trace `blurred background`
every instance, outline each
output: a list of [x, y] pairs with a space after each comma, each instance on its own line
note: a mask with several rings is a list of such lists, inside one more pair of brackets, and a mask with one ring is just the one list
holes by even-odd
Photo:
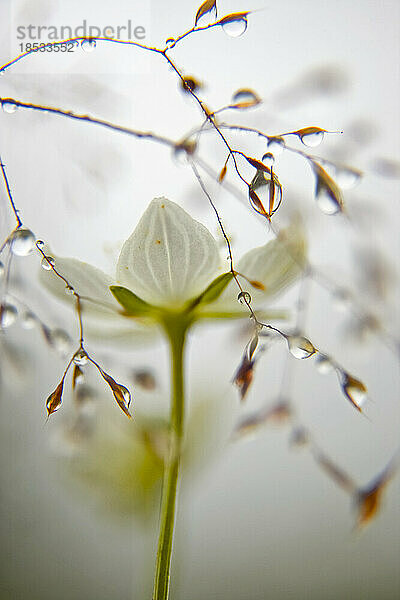
[[[313, 280], [308, 291], [304, 329], [311, 340], [368, 385], [369, 397], [362, 417], [343, 396], [334, 374], [321, 375], [313, 361], [289, 360], [284, 344], [276, 344], [258, 360], [254, 383], [243, 406], [231, 382], [249, 335], [248, 327], [234, 323], [196, 328], [188, 347], [188, 432], [178, 517], [171, 598], [175, 600], [354, 599], [396, 599], [400, 590], [399, 475], [387, 484], [376, 519], [360, 531], [355, 529], [357, 514], [353, 499], [318, 467], [307, 447], [294, 447], [292, 425], [285, 418], [233, 443], [230, 434], [242, 417], [287, 398], [294, 405], [297, 421], [307, 428], [316, 444], [361, 487], [367, 486], [397, 452], [399, 441], [398, 301], [399, 211], [399, 4], [393, 0], [349, 2], [285, 1], [246, 4], [228, 0], [218, 3], [219, 15], [251, 9], [247, 31], [235, 39], [217, 27], [191, 36], [170, 52], [182, 72], [202, 82], [199, 94], [212, 109], [227, 105], [238, 88], [253, 88], [264, 101], [256, 110], [226, 112], [225, 121], [256, 127], [272, 135], [313, 125], [344, 134], [326, 134], [321, 147], [308, 149], [292, 138], [289, 145], [364, 172], [358, 185], [344, 192], [349, 218], [324, 216], [314, 201], [315, 178], [303, 158], [285, 150], [274, 163], [286, 193], [275, 223], [283, 227], [296, 215], [308, 235], [310, 262], [333, 283], [330, 291]], [[88, 347], [107, 371], [134, 391], [135, 420], [129, 424], [93, 370], [76, 395], [67, 387], [62, 408], [46, 423], [45, 400], [59, 381], [78, 335], [74, 313], [47, 296], [38, 281], [40, 259], [35, 255], [13, 260], [11, 287], [20, 318], [0, 334], [1, 367], [0, 504], [1, 518], [0, 599], [148, 599], [151, 595], [165, 426], [169, 403], [167, 347], [162, 340], [88, 342]], [[211, 229], [227, 256], [215, 218], [189, 167], [163, 146], [49, 114], [22, 110], [0, 113], [0, 151], [23, 222], [58, 255], [77, 257], [113, 274], [119, 251], [153, 196], [166, 195]], [[0, 74], [1, 96], [70, 110], [179, 140], [203, 121], [197, 106], [179, 85], [176, 76], [157, 55], [109, 43], [99, 43], [92, 52], [33, 54]], [[78, 27], [84, 19], [98, 26], [131, 24], [145, 28], [145, 44], [159, 46], [192, 26], [200, 3], [120, 0], [67, 2], [3, 0], [0, 7], [0, 62], [4, 64], [20, 53], [17, 27], [32, 24]], [[230, 172], [226, 182], [242, 190], [238, 197], [203, 175], [230, 236], [235, 257], [273, 237], [262, 219], [249, 210], [245, 193]], [[226, 158], [221, 142], [209, 132], [200, 141], [198, 155], [219, 173]], [[232, 144], [259, 159], [266, 151], [265, 143], [255, 136], [231, 134]], [[0, 190], [1, 240], [5, 239], [14, 225], [3, 185]], [[296, 310], [299, 285], [274, 302], [273, 307]], [[26, 316], [30, 310], [40, 317], [51, 335]]]

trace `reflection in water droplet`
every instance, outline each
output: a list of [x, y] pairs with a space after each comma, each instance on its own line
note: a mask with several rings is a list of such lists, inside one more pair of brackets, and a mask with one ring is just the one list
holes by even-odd
[[17, 318], [18, 314], [17, 308], [13, 305], [7, 302], [6, 302], [1, 305], [0, 310], [0, 322], [1, 328], [7, 328], [14, 324]]
[[268, 152], [264, 154], [262, 158], [262, 161], [266, 166], [271, 167], [274, 165], [275, 159], [274, 155], [270, 152]]
[[245, 33], [247, 26], [247, 18], [243, 17], [244, 18], [239, 19], [223, 24], [222, 27], [225, 33], [231, 37], [238, 37]]
[[316, 196], [316, 201], [319, 208], [322, 212], [328, 215], [334, 215], [340, 213], [342, 209], [340, 205], [332, 194], [325, 188], [321, 188], [321, 189]]
[[320, 145], [324, 138], [324, 132], [320, 131], [322, 132], [316, 132], [308, 134], [301, 135], [300, 137], [301, 141], [305, 146], [312, 147], [316, 147]]
[[24, 228], [20, 228], [13, 233], [10, 240], [12, 253], [18, 256], [26, 256], [32, 253], [35, 247], [35, 237], [32, 231]]
[[75, 365], [79, 366], [83, 366], [87, 364], [88, 358], [88, 357], [85, 351], [81, 349], [74, 356], [73, 361]]
[[248, 292], [244, 291], [243, 291], [239, 293], [237, 298], [240, 304], [241, 303], [243, 305], [247, 305], [247, 303], [251, 303], [251, 296]]
[[18, 105], [13, 102], [9, 101], [3, 101], [2, 104], [2, 108], [5, 113], [12, 114], [16, 112], [18, 108]]
[[35, 314], [30, 311], [27, 311], [22, 315], [21, 320], [21, 327], [24, 329], [29, 330], [34, 328], [37, 322], [37, 318], [36, 318]]
[[41, 266], [43, 269], [48, 271], [52, 269], [53, 266], [54, 268], [55, 262], [55, 261], [53, 257], [47, 256], [48, 257], [43, 257], [41, 261]]
[[275, 157], [280, 155], [283, 151], [285, 147], [285, 140], [281, 137], [270, 137], [267, 146], [269, 150], [274, 156]]
[[327, 374], [332, 372], [334, 370], [334, 366], [328, 356], [322, 354], [318, 354], [316, 355], [315, 364], [317, 369], [319, 373], [323, 374]]
[[60, 355], [64, 357], [69, 351], [72, 343], [71, 339], [67, 332], [62, 329], [55, 329], [50, 332], [50, 343]]
[[316, 350], [310, 340], [302, 336], [287, 336], [287, 341], [290, 353], [297, 359], [303, 359], [308, 358], [314, 354]]
[[336, 183], [343, 189], [349, 189], [353, 187], [360, 181], [361, 177], [361, 173], [357, 170], [346, 167], [336, 167], [335, 172]]
[[86, 40], [82, 40], [81, 45], [82, 49], [86, 52], [91, 52], [95, 49], [96, 45], [96, 40], [92, 39], [84, 39]]

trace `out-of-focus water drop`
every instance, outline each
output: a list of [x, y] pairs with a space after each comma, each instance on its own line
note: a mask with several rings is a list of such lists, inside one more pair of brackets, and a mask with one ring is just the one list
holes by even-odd
[[51, 331], [49, 335], [50, 342], [57, 352], [63, 357], [68, 353], [72, 345], [72, 341], [70, 337], [66, 331], [58, 328]]
[[354, 187], [360, 180], [362, 175], [360, 171], [355, 170], [348, 167], [341, 167], [337, 166], [335, 169], [335, 174], [336, 184], [343, 189], [350, 189]]
[[14, 324], [17, 319], [18, 313], [17, 308], [12, 304], [8, 302], [4, 302], [0, 307], [0, 322], [1, 328], [5, 329], [9, 327]]
[[315, 363], [317, 369], [319, 373], [323, 374], [327, 374], [332, 372], [334, 370], [334, 366], [330, 358], [327, 356], [323, 354], [318, 353], [316, 356]]
[[324, 213], [328, 215], [334, 215], [339, 213], [343, 210], [339, 203], [335, 198], [326, 188], [322, 188], [316, 196], [316, 202], [320, 210]]
[[37, 322], [37, 318], [35, 314], [34, 313], [30, 311], [25, 311], [21, 317], [21, 327], [26, 330], [30, 330], [34, 328]]

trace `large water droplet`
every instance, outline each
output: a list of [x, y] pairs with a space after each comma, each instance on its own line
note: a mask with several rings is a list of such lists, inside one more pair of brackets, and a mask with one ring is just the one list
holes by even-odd
[[54, 268], [55, 262], [55, 261], [53, 257], [47, 256], [45, 257], [43, 257], [41, 261], [41, 266], [43, 269], [48, 271], [52, 269], [53, 266]]
[[86, 352], [84, 350], [80, 349], [74, 356], [73, 360], [74, 364], [81, 367], [82, 366], [86, 365], [88, 361], [88, 357]]
[[33, 232], [28, 229], [20, 228], [13, 232], [10, 241], [11, 246], [11, 250], [14, 255], [21, 256], [26, 256], [32, 253], [35, 247], [36, 240]]
[[343, 189], [349, 189], [355, 186], [360, 180], [362, 175], [360, 171], [355, 170], [348, 167], [336, 167], [335, 171], [335, 175], [336, 183]]
[[339, 203], [330, 192], [323, 187], [316, 196], [316, 201], [318, 206], [322, 212], [328, 215], [334, 215], [340, 213], [342, 209]]
[[244, 291], [243, 291], [239, 293], [237, 298], [240, 304], [241, 303], [243, 305], [248, 305], [246, 304], [251, 303], [251, 296], [248, 292]]
[[280, 155], [283, 151], [285, 147], [285, 140], [281, 137], [270, 137], [267, 146], [269, 150], [275, 157]]
[[290, 353], [297, 359], [303, 359], [308, 358], [314, 354], [316, 350], [310, 340], [302, 336], [287, 336], [287, 341]]
[[49, 335], [49, 339], [51, 344], [60, 355], [64, 357], [69, 351], [71, 347], [72, 341], [70, 337], [67, 332], [62, 329], [53, 329]]
[[17, 318], [18, 314], [17, 308], [13, 305], [5, 301], [0, 307], [0, 324], [3, 329], [7, 328], [14, 324]]
[[247, 18], [243, 17], [243, 18], [228, 22], [223, 24], [222, 27], [225, 33], [231, 37], [238, 37], [245, 33], [248, 23]]
[[269, 168], [273, 166], [275, 162], [275, 158], [273, 154], [270, 152], [268, 152], [264, 154], [262, 158], [262, 162]]
[[23, 329], [29, 330], [34, 328], [37, 322], [37, 318], [35, 314], [34, 313], [30, 311], [26, 311], [22, 316], [20, 322]]
[[96, 47], [96, 40], [94, 39], [84, 39], [86, 40], [82, 40], [81, 45], [82, 49], [86, 52], [92, 52]]
[[316, 147], [320, 145], [324, 138], [324, 133], [323, 131], [319, 131], [317, 132], [310, 133], [308, 134], [304, 134], [300, 136], [301, 141], [305, 146], [310, 147]]
[[317, 354], [315, 361], [316, 369], [317, 367], [318, 372], [322, 374], [326, 374], [330, 373], [334, 370], [334, 366], [329, 357], [325, 355], [321, 354]]
[[9, 101], [3, 101], [2, 104], [2, 108], [5, 113], [12, 114], [16, 112], [18, 108], [18, 105], [13, 102]]

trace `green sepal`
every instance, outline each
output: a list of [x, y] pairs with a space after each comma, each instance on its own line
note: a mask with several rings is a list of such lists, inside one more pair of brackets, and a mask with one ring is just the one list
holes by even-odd
[[155, 307], [143, 300], [131, 291], [128, 289], [121, 286], [114, 286], [110, 286], [110, 290], [113, 295], [125, 310], [125, 313], [129, 316], [145, 316], [155, 312]]
[[232, 279], [233, 275], [232, 272], [228, 272], [221, 275], [214, 279], [204, 291], [196, 298], [188, 302], [188, 310], [190, 311], [199, 306], [206, 305], [211, 303], [218, 299], [229, 283]]

